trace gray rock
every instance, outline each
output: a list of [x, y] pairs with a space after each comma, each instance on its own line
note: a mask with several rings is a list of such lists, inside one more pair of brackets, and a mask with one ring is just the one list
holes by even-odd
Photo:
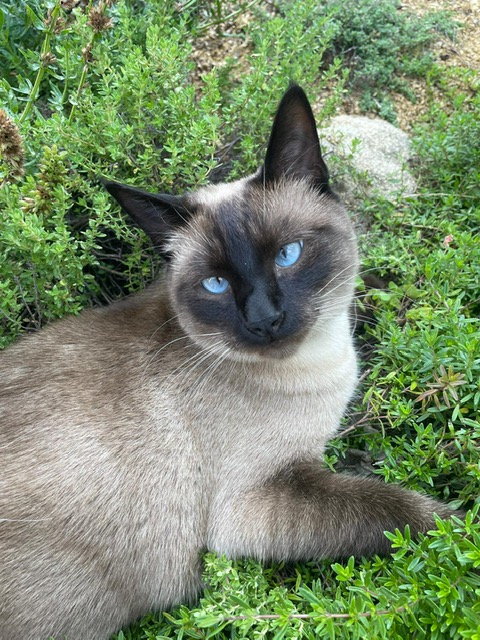
[[330, 125], [319, 132], [323, 152], [326, 158], [327, 164], [331, 166], [334, 186], [349, 207], [354, 208], [358, 198], [376, 192], [391, 200], [396, 201], [402, 196], [409, 195], [415, 192], [416, 185], [413, 177], [406, 167], [411, 154], [410, 138], [407, 134], [386, 121], [359, 116], [340, 115], [332, 119]]

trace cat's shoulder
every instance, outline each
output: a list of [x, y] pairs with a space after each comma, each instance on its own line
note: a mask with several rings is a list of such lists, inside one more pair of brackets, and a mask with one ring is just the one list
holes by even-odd
[[41, 330], [25, 334], [4, 351], [0, 353], [0, 370], [7, 369], [12, 361], [24, 358], [27, 363], [37, 359], [39, 365], [44, 360], [48, 363], [61, 357], [70, 358], [87, 359], [103, 351], [134, 347], [140, 342], [161, 341], [163, 335], [162, 328], [167, 326], [173, 314], [169, 306], [163, 282], [159, 281], [142, 292], [134, 294], [103, 307], [85, 309], [77, 315], [72, 315], [52, 321]]

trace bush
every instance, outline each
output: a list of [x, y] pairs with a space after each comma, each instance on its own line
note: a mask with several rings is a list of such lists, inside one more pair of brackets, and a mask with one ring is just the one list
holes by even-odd
[[[230, 65], [231, 78], [214, 71], [196, 79], [190, 53], [199, 23], [197, 12], [177, 12], [175, 3], [146, 3], [127, 0], [89, 5], [57, 1], [46, 6], [35, 0], [16, 6], [1, 4], [4, 23], [0, 44], [7, 63], [1, 71], [0, 98], [8, 107], [0, 137], [7, 138], [0, 176], [4, 186], [0, 195], [0, 280], [4, 294], [0, 301], [0, 347], [14, 338], [22, 330], [41, 327], [49, 319], [78, 311], [92, 302], [104, 302], [144, 286], [158, 268], [143, 235], [127, 225], [107, 194], [98, 185], [97, 176], [102, 174], [159, 191], [181, 191], [202, 185], [218, 167], [220, 155], [234, 177], [252, 171], [259, 162], [270, 122], [278, 100], [291, 78], [321, 90], [336, 72], [336, 64], [321, 75], [317, 67], [331, 36], [326, 19], [312, 0], [291, 6], [283, 15], [251, 20], [245, 37], [251, 39], [251, 53], [244, 62], [250, 71], [237, 81]], [[324, 108], [330, 110], [340, 94], [342, 83]], [[18, 149], [18, 139], [18, 125], [25, 149]], [[12, 42], [20, 37], [21, 46], [15, 49]]]
[[409, 12], [396, 0], [359, 0], [354, 7], [341, 0], [325, 0], [322, 2], [327, 12], [333, 12], [332, 19], [333, 36], [332, 47], [333, 54], [341, 58], [350, 71], [348, 86], [360, 95], [359, 105], [362, 110], [375, 113], [392, 122], [396, 121], [395, 109], [391, 100], [391, 92], [399, 92], [414, 102], [416, 98], [406, 79], [410, 77], [423, 77], [435, 67], [430, 45], [442, 34], [453, 38], [455, 31], [455, 23], [446, 12], [430, 12], [421, 17]]

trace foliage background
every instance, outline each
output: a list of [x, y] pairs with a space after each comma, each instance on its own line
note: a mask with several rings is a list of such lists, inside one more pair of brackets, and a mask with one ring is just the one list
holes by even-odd
[[[392, 534], [395, 552], [392, 558], [263, 567], [252, 561], [233, 563], [209, 554], [205, 557], [207, 591], [197, 607], [150, 615], [115, 638], [276, 638], [480, 638], [480, 529], [478, 525], [480, 364], [479, 301], [480, 263], [480, 105], [477, 76], [461, 69], [448, 72], [437, 65], [428, 48], [440, 29], [454, 37], [455, 24], [446, 13], [418, 18], [398, 11], [398, 1], [361, 0], [353, 13], [345, 2], [329, 1], [221, 3], [212, 1], [74, 0], [0, 0], [0, 282], [0, 347], [56, 318], [94, 304], [103, 304], [145, 286], [161, 268], [142, 234], [129, 225], [97, 182], [99, 174], [154, 190], [179, 192], [228, 175], [233, 178], [251, 171], [260, 163], [274, 108], [292, 77], [317, 101], [318, 122], [325, 121], [353, 94], [362, 107], [395, 121], [393, 90], [415, 99], [408, 79], [422, 76], [442, 102], [432, 99], [426, 117], [415, 125], [416, 174], [421, 182], [416, 196], [393, 203], [376, 196], [358, 202], [364, 269], [380, 277], [375, 289], [358, 280], [358, 343], [364, 362], [362, 383], [341, 436], [332, 443], [325, 461], [333, 468], [354, 466], [448, 501], [455, 507], [472, 508], [465, 521], [438, 522], [438, 529], [415, 543], [406, 531]], [[213, 31], [220, 42], [223, 30], [234, 23], [245, 54], [200, 75], [193, 56], [200, 37]]]

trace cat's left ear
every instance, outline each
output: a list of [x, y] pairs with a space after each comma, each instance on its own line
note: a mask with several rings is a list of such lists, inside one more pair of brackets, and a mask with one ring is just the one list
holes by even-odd
[[264, 164], [259, 175], [265, 183], [276, 181], [284, 177], [309, 178], [322, 191], [329, 191], [329, 174], [328, 169], [322, 157], [316, 125], [313, 113], [305, 92], [297, 85], [292, 85], [283, 96], [276, 114], [270, 137]]
[[99, 180], [107, 190], [117, 201], [138, 226], [143, 229], [150, 238], [155, 248], [161, 252], [165, 243], [175, 228], [187, 224], [192, 213], [185, 205], [182, 198], [163, 194], [153, 194], [134, 187], [105, 179], [100, 176]]

